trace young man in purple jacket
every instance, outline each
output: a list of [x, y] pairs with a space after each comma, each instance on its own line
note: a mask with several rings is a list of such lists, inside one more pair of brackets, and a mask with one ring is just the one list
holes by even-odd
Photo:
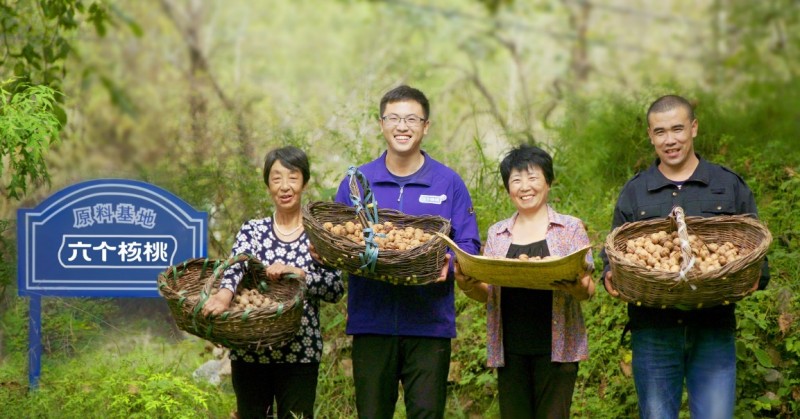
[[[445, 409], [447, 380], [451, 350], [451, 340], [456, 334], [452, 267], [446, 266], [439, 281], [429, 285], [419, 286], [395, 285], [350, 274], [348, 284], [348, 316], [346, 333], [353, 336], [352, 356], [358, 415], [362, 418], [392, 418], [398, 395], [398, 382], [402, 383], [407, 416], [411, 418], [443, 418]], [[480, 242], [476, 219], [469, 192], [459, 175], [421, 150], [421, 143], [430, 126], [430, 104], [422, 92], [408, 86], [399, 86], [385, 94], [380, 103], [380, 126], [387, 145], [386, 153], [359, 168], [368, 180], [379, 208], [392, 208], [410, 215], [438, 215], [451, 221], [451, 237], [460, 247], [471, 254], [478, 254]], [[336, 201], [350, 205], [349, 179], [345, 178], [338, 189]]]

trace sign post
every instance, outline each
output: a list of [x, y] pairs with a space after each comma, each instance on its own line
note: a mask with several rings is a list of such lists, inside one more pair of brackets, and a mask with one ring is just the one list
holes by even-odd
[[34, 208], [18, 210], [18, 294], [30, 297], [29, 340], [29, 385], [32, 390], [38, 387], [41, 357], [41, 296], [80, 297], [158, 297], [157, 275], [167, 267], [191, 258], [207, 256], [207, 213], [195, 211], [190, 205], [169, 192], [145, 182], [121, 179], [99, 179], [81, 183], [62, 189]]

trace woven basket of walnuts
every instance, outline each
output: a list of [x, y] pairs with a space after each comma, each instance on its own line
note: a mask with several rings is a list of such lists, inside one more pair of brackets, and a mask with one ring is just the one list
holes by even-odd
[[627, 302], [648, 307], [693, 309], [730, 304], [743, 298], [749, 294], [760, 277], [763, 261], [772, 238], [768, 229], [756, 219], [745, 215], [706, 217], [684, 217], [682, 208], [676, 207], [669, 218], [627, 223], [615, 229], [606, 239], [605, 246], [612, 273], [611, 283], [620, 294], [620, 298]]
[[[294, 275], [284, 275], [279, 281], [271, 281], [267, 277], [264, 265], [254, 256], [247, 254], [238, 254], [227, 260], [215, 260], [204, 258], [194, 258], [168, 268], [159, 275], [157, 280], [159, 293], [166, 299], [172, 315], [180, 329], [211, 342], [231, 348], [256, 350], [283, 346], [293, 339], [299, 329], [303, 312], [306, 288], [305, 281]], [[204, 316], [201, 311], [203, 306], [218, 289], [224, 271], [234, 265], [242, 265], [244, 274], [237, 288], [234, 300], [228, 310], [218, 316]]]
[[352, 274], [397, 285], [424, 285], [437, 280], [444, 265], [447, 245], [436, 233], [447, 235], [450, 230], [450, 221], [438, 216], [413, 216], [391, 209], [378, 209], [366, 179], [360, 171], [350, 167], [350, 191], [354, 206], [333, 202], [312, 202], [302, 208], [304, 230], [325, 264]]

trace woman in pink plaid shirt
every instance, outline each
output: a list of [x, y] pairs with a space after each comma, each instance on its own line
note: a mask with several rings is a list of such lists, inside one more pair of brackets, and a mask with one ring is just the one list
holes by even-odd
[[[596, 287], [590, 275], [593, 263], [591, 252], [586, 257], [587, 271], [578, 278], [565, 278], [554, 283], [555, 290], [538, 290], [489, 285], [462, 274], [456, 263], [456, 278], [458, 286], [472, 299], [487, 303], [487, 350], [488, 366], [497, 368], [500, 409], [502, 418], [568, 418], [579, 362], [588, 356], [586, 331], [579, 301], [590, 299]], [[529, 257], [565, 256], [590, 244], [583, 222], [578, 218], [558, 213], [547, 203], [553, 176], [552, 156], [538, 147], [523, 145], [510, 151], [499, 166], [506, 190], [517, 211], [509, 218], [489, 227], [484, 256], [502, 258], [517, 258], [523, 254]]]

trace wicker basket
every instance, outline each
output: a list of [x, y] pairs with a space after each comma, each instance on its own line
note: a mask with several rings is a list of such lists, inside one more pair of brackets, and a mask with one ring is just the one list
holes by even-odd
[[[351, 196], [355, 207], [333, 202], [315, 202], [305, 205], [302, 210], [304, 227], [307, 235], [325, 264], [352, 274], [397, 285], [422, 285], [430, 283], [438, 279], [444, 265], [447, 248], [446, 243], [434, 233], [448, 234], [450, 230], [449, 220], [436, 216], [411, 216], [392, 209], [377, 209], [366, 179], [357, 169], [351, 167], [349, 172]], [[364, 228], [365, 244], [359, 244], [345, 237], [332, 233], [323, 227], [323, 223], [343, 224], [348, 221], [359, 222], [363, 226], [381, 222], [391, 222], [398, 228], [414, 227], [434, 236], [430, 240], [410, 250], [402, 250], [379, 249], [372, 239], [375, 235], [370, 228]], [[367, 199], [361, 198], [361, 190], [363, 195]]]
[[[295, 275], [285, 275], [281, 280], [272, 281], [267, 278], [265, 268], [261, 262], [251, 255], [241, 254], [226, 261], [218, 261], [202, 258], [190, 259], [180, 264], [169, 267], [157, 277], [159, 293], [164, 297], [179, 328], [189, 333], [217, 344], [232, 348], [254, 350], [284, 346], [294, 337], [299, 329], [304, 308], [303, 305], [306, 287], [305, 282]], [[221, 274], [231, 266], [244, 262], [248, 263], [238, 287], [257, 289], [271, 301], [268, 307], [253, 309], [231, 309], [218, 316], [205, 317], [200, 311], [210, 296], [211, 289], [219, 286]]]
[[554, 290], [553, 282], [561, 280], [574, 280], [589, 269], [585, 260], [587, 253], [591, 251], [591, 247], [587, 246], [572, 253], [564, 256], [540, 261], [499, 258], [493, 258], [468, 254], [459, 248], [455, 243], [445, 236], [442, 237], [454, 252], [460, 268], [463, 274], [489, 284], [501, 286], [545, 290]]
[[[707, 217], [683, 217], [683, 210], [676, 206], [671, 217], [623, 224], [608, 235], [605, 245], [612, 273], [611, 283], [625, 302], [656, 308], [670, 308], [693, 309], [729, 304], [739, 300], [751, 293], [754, 285], [760, 278], [763, 261], [772, 238], [768, 229], [754, 218], [744, 215]], [[739, 248], [743, 256], [719, 269], [703, 273], [691, 269], [682, 277], [680, 273], [673, 273], [660, 270], [652, 270], [624, 259], [626, 240], [662, 231], [670, 232], [677, 230], [682, 237], [688, 233], [694, 234], [707, 243], [731, 242]], [[681, 267], [684, 272], [691, 255], [684, 250]]]

